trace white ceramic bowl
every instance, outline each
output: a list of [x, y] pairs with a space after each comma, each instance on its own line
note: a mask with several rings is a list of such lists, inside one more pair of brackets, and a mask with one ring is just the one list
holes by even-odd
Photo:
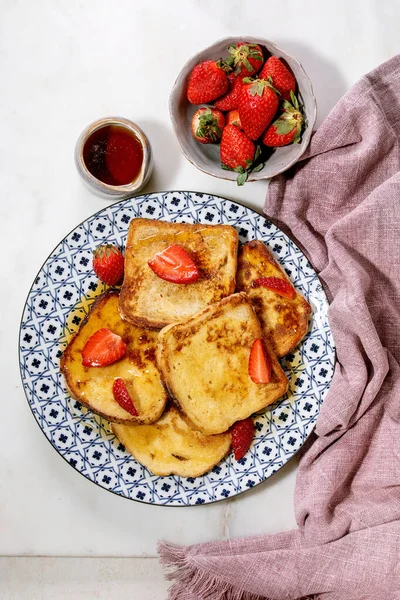
[[198, 53], [186, 62], [178, 76], [171, 93], [169, 103], [170, 114], [175, 134], [185, 157], [200, 170], [216, 177], [236, 181], [237, 173], [221, 169], [219, 151], [219, 145], [213, 144], [200, 144], [191, 135], [191, 119], [198, 107], [189, 103], [186, 94], [189, 77], [192, 70], [197, 64], [206, 60], [217, 60], [228, 56], [227, 47], [242, 42], [257, 44], [263, 47], [266, 59], [270, 54], [282, 59], [288, 64], [296, 79], [298, 86], [298, 97], [302, 104], [306, 119], [306, 124], [301, 137], [301, 143], [293, 144], [273, 150], [262, 170], [249, 174], [248, 181], [252, 181], [270, 178], [286, 170], [297, 162], [306, 149], [310, 140], [312, 129], [316, 119], [316, 102], [311, 83], [302, 66], [297, 60], [266, 39], [247, 36], [238, 36], [221, 39]]

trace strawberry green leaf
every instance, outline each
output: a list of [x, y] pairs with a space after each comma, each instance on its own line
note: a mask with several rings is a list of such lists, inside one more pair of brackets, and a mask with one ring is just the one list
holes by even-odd
[[297, 110], [300, 110], [299, 103], [295, 95], [291, 89], [290, 93], [290, 97], [293, 105]]
[[278, 135], [284, 135], [289, 133], [297, 126], [296, 122], [281, 119], [277, 119], [273, 124]]
[[299, 143], [301, 138], [301, 126], [297, 128], [295, 136], [293, 140], [293, 143]]
[[259, 61], [262, 61], [263, 59], [262, 55], [261, 55], [259, 50], [258, 50], [256, 45], [251, 45], [250, 48], [254, 48], [254, 50], [250, 50], [248, 56], [250, 58], [252, 58]]
[[251, 169], [251, 172], [256, 172], [260, 171], [264, 168], [265, 164], [264, 162], [263, 162], [259, 164], [255, 167]]
[[240, 186], [244, 185], [244, 184], [246, 181], [248, 176], [248, 172], [247, 171], [243, 171], [245, 172], [239, 174], [237, 178], [237, 185]]
[[255, 72], [255, 69], [251, 64], [247, 58], [243, 60], [243, 64], [246, 70], [250, 72], [251, 74], [254, 70]]

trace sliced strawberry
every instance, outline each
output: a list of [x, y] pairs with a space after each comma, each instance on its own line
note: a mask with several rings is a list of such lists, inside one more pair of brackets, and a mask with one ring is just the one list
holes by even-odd
[[120, 336], [114, 333], [107, 328], [102, 328], [97, 331], [89, 338], [81, 352], [82, 358], [82, 365], [89, 367], [102, 367], [115, 362], [121, 358], [126, 353], [126, 344]]
[[133, 403], [132, 399], [124, 382], [121, 378], [115, 378], [113, 385], [113, 394], [114, 398], [119, 405], [125, 410], [134, 416], [138, 416], [138, 413]]
[[156, 254], [148, 263], [149, 266], [157, 276], [167, 281], [178, 284], [185, 284], [192, 283], [198, 280], [199, 276], [199, 272], [195, 263], [183, 247], [176, 244], [172, 244], [164, 250]]
[[248, 418], [241, 421], [236, 422], [231, 429], [232, 443], [234, 454], [235, 460], [240, 460], [245, 455], [249, 448], [252, 442], [254, 435], [254, 424], [252, 418]]
[[253, 382], [257, 384], [263, 384], [271, 382], [272, 372], [272, 366], [271, 359], [266, 350], [262, 339], [258, 337], [254, 342], [251, 349], [248, 366], [248, 373]]
[[294, 299], [296, 294], [295, 290], [289, 282], [284, 279], [277, 277], [263, 277], [253, 280], [252, 287], [264, 287], [269, 289], [281, 296], [290, 299]]

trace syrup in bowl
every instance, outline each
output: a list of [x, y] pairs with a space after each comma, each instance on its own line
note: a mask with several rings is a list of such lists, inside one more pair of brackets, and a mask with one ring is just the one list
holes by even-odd
[[141, 143], [132, 130], [120, 125], [105, 125], [92, 133], [85, 142], [83, 149], [83, 160], [87, 169], [92, 175], [105, 184], [115, 186], [121, 186], [130, 184], [137, 178], [141, 170], [143, 162], [143, 148]]

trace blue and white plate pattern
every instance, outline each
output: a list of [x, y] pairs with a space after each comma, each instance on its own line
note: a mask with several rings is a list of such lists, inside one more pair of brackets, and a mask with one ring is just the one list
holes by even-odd
[[[304, 255], [286, 235], [264, 217], [235, 202], [212, 195], [185, 191], [172, 191], [144, 195], [114, 204], [92, 216], [69, 233], [53, 251], [40, 270], [31, 288], [23, 313], [20, 332], [20, 369], [26, 396], [37, 423], [58, 453], [84, 476], [106, 489], [130, 499], [152, 504], [178, 506], [203, 504], [225, 499], [246, 491], [268, 478], [290, 460], [304, 443], [314, 426], [332, 379], [335, 356], [334, 345], [327, 318], [328, 302], [317, 275]], [[242, 460], [236, 461], [230, 455], [204, 476], [195, 478], [163, 477], [154, 476], [128, 453], [111, 432], [108, 422], [87, 410], [69, 396], [59, 368], [59, 359], [71, 336], [78, 328], [92, 302], [105, 288], [93, 274], [91, 262], [92, 249], [106, 241], [124, 247], [130, 220], [136, 216], [173, 222], [200, 222], [208, 224], [224, 223], [236, 227], [241, 242], [257, 239], [264, 241], [284, 268], [296, 287], [309, 300], [313, 311], [308, 334], [296, 350], [281, 361], [290, 381], [289, 392], [283, 399], [255, 416], [256, 437], [250, 450]]]

